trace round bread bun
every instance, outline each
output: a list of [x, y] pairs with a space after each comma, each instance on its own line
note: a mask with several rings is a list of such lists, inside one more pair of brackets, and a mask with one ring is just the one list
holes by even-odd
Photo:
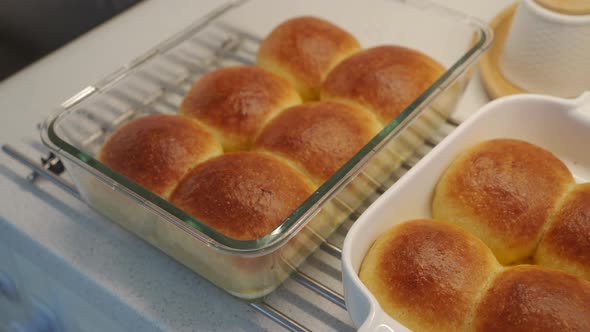
[[563, 162], [548, 151], [524, 141], [511, 139], [493, 139], [478, 144], [468, 149], [453, 162], [440, 179], [435, 190], [432, 210], [434, 219], [445, 220], [460, 226], [477, 236], [489, 246], [502, 264], [518, 263], [531, 258], [536, 247], [541, 238], [543, 228], [556, 204], [574, 183], [573, 176]]
[[542, 267], [529, 265], [519, 265], [505, 270], [497, 275], [482, 298], [475, 311], [471, 331], [506, 331], [523, 332], [536, 331], [557, 332], [590, 331], [590, 283], [574, 276], [558, 271]]
[[314, 192], [314, 185], [302, 174], [284, 162], [266, 154], [255, 152], [233, 152], [217, 157], [199, 165], [184, 177], [171, 196], [170, 201], [178, 207], [226, 236], [240, 240], [253, 240], [265, 235], [273, 230]]
[[194, 83], [190, 90], [185, 96], [178, 113], [196, 118], [208, 128], [219, 140], [226, 151], [247, 150], [264, 124], [280, 111], [288, 107], [301, 103], [300, 97], [288, 81], [264, 69], [254, 66], [236, 66], [217, 69], [206, 74]]
[[370, 114], [362, 110], [339, 103], [329, 102], [313, 102], [295, 106], [284, 111], [272, 120], [262, 131], [255, 144], [256, 149], [277, 155], [290, 161], [318, 185], [324, 182], [367, 143], [381, 128], [379, 122]]
[[535, 263], [554, 268], [571, 273], [590, 281], [590, 183], [586, 183], [575, 186], [572, 191], [568, 194], [551, 221], [550, 226], [544, 236], [535, 254]]
[[270, 34], [261, 43], [257, 57], [257, 64], [282, 76], [289, 80], [301, 95], [304, 101], [318, 100], [321, 83], [325, 78], [330, 70], [340, 62], [360, 49], [359, 42], [350, 34], [339, 27], [325, 20], [315, 17], [306, 16], [289, 19], [272, 30]]
[[140, 117], [129, 122], [113, 133], [102, 146], [97, 158], [107, 166], [136, 182], [147, 189], [164, 198], [168, 198], [171, 192], [185, 174], [199, 163], [222, 153], [222, 147], [216, 139], [195, 120], [182, 116], [158, 114]]
[[383, 124], [389, 123], [418, 97], [445, 72], [445, 68], [429, 56], [414, 50], [398, 46], [380, 46], [365, 50], [354, 55], [343, 61], [332, 70], [322, 85], [320, 99], [327, 100], [339, 101], [359, 106], [373, 112]]
[[413, 331], [458, 331], [465, 330], [466, 320], [486, 284], [495, 272], [501, 268], [492, 253], [480, 240], [457, 226], [436, 220], [421, 219], [409, 221], [396, 225], [378, 238], [369, 250], [362, 263], [359, 276], [362, 281], [375, 297], [384, 311], [392, 317]]

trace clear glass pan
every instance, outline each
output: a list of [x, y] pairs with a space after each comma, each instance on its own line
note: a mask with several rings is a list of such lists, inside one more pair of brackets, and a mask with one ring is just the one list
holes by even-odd
[[[47, 119], [42, 129], [42, 137], [45, 144], [62, 157], [75, 184], [88, 204], [114, 221], [148, 241], [230, 293], [243, 298], [257, 298], [269, 293], [351, 213], [355, 212], [377, 192], [382, 192], [391, 184], [387, 181], [393, 169], [443, 125], [460, 97], [470, 77], [469, 68], [490, 45], [492, 37], [489, 28], [475, 19], [423, 0], [315, 1], [251, 0], [229, 2], [100, 82], [85, 89], [62, 105], [55, 115]], [[325, 18], [346, 29], [356, 36], [364, 47], [386, 44], [395, 44], [417, 49], [433, 57], [448, 68], [444, 75], [390, 123], [297, 209], [274, 231], [256, 240], [240, 241], [225, 236], [125, 177], [110, 169], [94, 158], [106, 137], [120, 126], [139, 116], [154, 113], [175, 113], [184, 95], [194, 81], [206, 72], [222, 66], [254, 63], [258, 45], [270, 30], [284, 20], [299, 15], [312, 15]]]

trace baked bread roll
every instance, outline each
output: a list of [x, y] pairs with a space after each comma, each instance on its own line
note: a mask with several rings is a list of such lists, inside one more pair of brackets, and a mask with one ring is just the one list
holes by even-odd
[[98, 155], [98, 159], [107, 166], [127, 177], [149, 190], [167, 199], [169, 194], [188, 171], [201, 162], [221, 154], [222, 148], [218, 141], [195, 120], [185, 117], [159, 114], [141, 117], [127, 123], [111, 135], [103, 145]]
[[360, 49], [359, 43], [352, 35], [335, 25], [325, 20], [314, 17], [305, 16], [290, 19], [276, 27], [261, 43], [257, 57], [257, 64], [286, 78], [292, 83], [305, 101], [318, 100], [321, 83], [331, 69], [344, 59]]
[[539, 147], [523, 141], [511, 139], [494, 139], [477, 144], [463, 153], [453, 162], [440, 179], [435, 190], [432, 209], [434, 219], [445, 220], [460, 226], [477, 236], [487, 244], [502, 264], [516, 263], [532, 257], [535, 248], [541, 238], [543, 228], [553, 208], [574, 182], [572, 175], [566, 166], [550, 152]]
[[571, 273], [590, 281], [590, 183], [586, 183], [575, 186], [568, 194], [556, 213], [551, 219], [549, 227], [538, 247], [534, 257], [537, 264], [555, 268], [564, 271]]
[[332, 70], [322, 85], [320, 99], [338, 101], [362, 107], [374, 113], [383, 124], [387, 124], [392, 120], [408, 106], [445, 72], [444, 67], [428, 56], [415, 50], [397, 46], [381, 46], [368, 49], [358, 53], [343, 61]]
[[259, 131], [269, 119], [285, 108], [301, 103], [300, 97], [291, 85], [284, 79], [266, 70], [253, 66], [235, 66], [215, 70], [206, 74], [196, 81], [184, 98], [179, 110], [180, 114], [196, 118], [208, 128], [219, 139], [225, 151], [248, 150]]
[[170, 197], [170, 201], [181, 209], [225, 235], [240, 240], [251, 240], [256, 239], [272, 231], [306, 199], [314, 192], [314, 186], [305, 176], [284, 162], [266, 154], [255, 152], [237, 152], [225, 154], [201, 164], [184, 177]]
[[538, 331], [549, 332], [590, 331], [590, 283], [571, 275], [558, 271], [531, 265], [519, 265], [508, 269], [498, 274], [478, 305], [474, 315], [471, 331], [508, 331], [521, 332]]
[[500, 266], [491, 252], [480, 240], [458, 227], [441, 221], [423, 219], [404, 222], [395, 226], [378, 238], [369, 250], [362, 263], [359, 276], [362, 281], [377, 299], [382, 309], [392, 317], [414, 331], [458, 331], [465, 330], [468, 316], [476, 304], [476, 300], [485, 289], [485, 285]]
[[374, 116], [362, 110], [339, 103], [329, 102], [313, 102], [291, 107], [273, 119], [262, 131], [255, 144], [256, 149], [272, 153], [290, 161], [318, 185], [322, 184], [367, 143], [382, 128]]

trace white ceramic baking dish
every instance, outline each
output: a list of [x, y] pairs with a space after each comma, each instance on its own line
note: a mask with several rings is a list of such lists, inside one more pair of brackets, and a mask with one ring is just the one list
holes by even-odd
[[590, 91], [573, 100], [539, 95], [520, 95], [501, 98], [486, 105], [460, 126], [434, 149], [362, 214], [348, 233], [344, 243], [342, 258], [343, 281], [347, 308], [354, 323], [362, 331], [409, 331], [402, 324], [394, 320], [383, 312], [375, 298], [359, 279], [358, 274], [363, 258], [370, 247], [379, 235], [397, 223], [416, 218], [430, 218], [432, 195], [439, 178], [454, 159], [467, 148], [482, 141], [495, 138], [512, 138], [524, 140], [542, 147], [552, 152], [563, 161], [572, 171], [577, 182], [590, 182]]

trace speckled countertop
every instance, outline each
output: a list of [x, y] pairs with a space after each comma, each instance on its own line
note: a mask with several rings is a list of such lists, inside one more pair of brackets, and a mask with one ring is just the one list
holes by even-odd
[[[122, 330], [241, 331], [276, 330], [280, 328], [247, 305], [220, 290], [138, 238], [106, 220], [77, 200], [46, 181], [40, 181], [34, 186], [24, 179], [29, 170], [0, 153], [0, 243], [35, 262], [40, 270], [58, 281], [88, 304], [88, 309], [68, 307], [68, 303], [62, 303], [58, 310], [60, 315], [84, 316], [83, 310], [98, 310]], [[0, 84], [0, 143], [16, 146], [31, 156], [40, 156], [40, 147], [35, 127], [50, 111], [47, 105], [57, 105], [91, 82], [95, 82], [216, 6], [217, 2], [212, 0], [150, 0], [142, 3], [41, 60]], [[342, 330], [350, 329], [348, 316], [343, 310], [306, 300], [304, 288], [289, 284], [281, 296], [288, 298], [302, 311], [294, 314], [312, 328]], [[511, 1], [436, 0], [446, 5], [487, 21]], [[476, 74], [459, 107], [457, 117], [462, 118], [488, 101]], [[13, 262], [0, 260], [0, 272]], [[318, 315], [317, 310], [327, 312]]]

